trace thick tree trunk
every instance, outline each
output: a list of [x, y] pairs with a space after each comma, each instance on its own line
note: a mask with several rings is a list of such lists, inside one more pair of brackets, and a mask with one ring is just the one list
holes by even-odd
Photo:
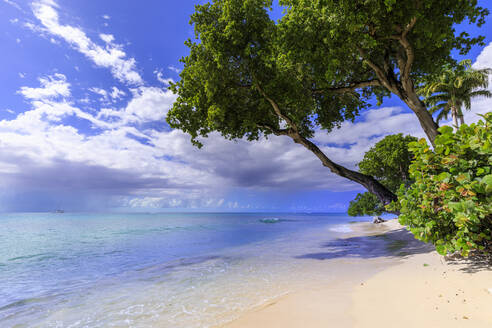
[[[271, 105], [275, 114], [284, 121], [291, 127], [286, 129], [278, 129], [275, 127], [265, 125], [265, 127], [271, 130], [274, 134], [288, 136], [293, 139], [294, 142], [302, 145], [316, 155], [321, 161], [324, 166], [329, 168], [334, 173], [340, 176], [360, 184], [365, 187], [368, 191], [377, 196], [380, 201], [385, 205], [397, 200], [397, 196], [380, 183], [372, 176], [365, 175], [359, 172], [348, 169], [340, 165], [335, 163], [328, 158], [319, 147], [309, 140], [301, 135], [295, 123], [288, 115], [284, 114], [276, 102], [265, 93], [259, 85], [257, 87], [259, 91]], [[396, 212], [390, 212], [398, 215], [400, 214]]]
[[399, 94], [400, 99], [404, 101], [408, 106], [416, 115], [422, 128], [432, 145], [434, 145], [434, 141], [438, 134], [439, 134], [438, 130], [439, 126], [434, 120], [432, 116], [429, 112], [424, 104], [412, 88], [412, 90], [407, 91], [403, 94]]
[[[365, 175], [359, 172], [348, 169], [332, 161], [312, 142], [305, 138], [298, 135], [292, 136], [294, 142], [302, 145], [316, 155], [321, 161], [324, 166], [329, 168], [334, 173], [340, 176], [360, 184], [366, 188], [370, 192], [377, 196], [380, 201], [385, 205], [397, 200], [397, 196], [385, 187], [372, 176]], [[396, 212], [391, 212], [395, 214], [400, 214]]]

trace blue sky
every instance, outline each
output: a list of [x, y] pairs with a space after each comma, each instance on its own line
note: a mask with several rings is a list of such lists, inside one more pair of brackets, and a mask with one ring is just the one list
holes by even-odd
[[[179, 58], [188, 54], [183, 42], [194, 35], [188, 19], [198, 1], [38, 1], [0, 0], [0, 41], [2, 45], [0, 68], [0, 211], [49, 211], [58, 208], [75, 211], [146, 211], [179, 210], [235, 211], [345, 211], [348, 202], [361, 190], [359, 186], [330, 174], [313, 155], [287, 138], [275, 137], [253, 143], [242, 141], [227, 141], [216, 135], [210, 136], [201, 150], [191, 147], [188, 136], [167, 126], [164, 119], [176, 96], [166, 89], [169, 79], [178, 80], [180, 67]], [[329, 134], [320, 132], [314, 138], [334, 160], [353, 168], [367, 149], [385, 135], [398, 132], [422, 135], [415, 117], [394, 97], [381, 107], [368, 110], [354, 123], [344, 123], [341, 129]], [[476, 67], [492, 67], [492, 46], [474, 48], [468, 57], [473, 59]], [[457, 27], [475, 34], [485, 34], [487, 46], [492, 42], [492, 25], [489, 21], [481, 30], [464, 25]], [[485, 112], [490, 106], [490, 100], [478, 99], [474, 104], [474, 113]], [[477, 116], [471, 112], [467, 117], [468, 121], [476, 120]], [[485, 7], [486, 1], [478, 2]]]

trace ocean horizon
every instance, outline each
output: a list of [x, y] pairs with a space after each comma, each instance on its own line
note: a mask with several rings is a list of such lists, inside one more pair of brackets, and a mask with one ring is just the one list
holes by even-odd
[[338, 213], [189, 213], [113, 213], [109, 214], [67, 213], [13, 213], [0, 215], [0, 326], [5, 327], [151, 327], [157, 325], [164, 327], [210, 327], [232, 320], [234, 315], [289, 292], [297, 282], [327, 279], [339, 269], [334, 266], [332, 272], [304, 267], [303, 263], [316, 261], [316, 254], [350, 230], [350, 221], [368, 220], [368, 218], [356, 218]]

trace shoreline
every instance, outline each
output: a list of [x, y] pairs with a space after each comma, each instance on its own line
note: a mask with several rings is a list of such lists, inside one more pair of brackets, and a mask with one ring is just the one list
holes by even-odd
[[[231, 322], [217, 326], [223, 328], [277, 328], [302, 327], [306, 328], [331, 327], [417, 327], [492, 327], [492, 272], [490, 266], [474, 267], [461, 261], [447, 262], [433, 250], [432, 246], [418, 241], [394, 219], [381, 224], [363, 223], [355, 223], [350, 225], [354, 232], [346, 234], [344, 239], [348, 241], [355, 238], [367, 237], [384, 239], [387, 247], [385, 255], [379, 249], [359, 259], [360, 271], [371, 266], [372, 274], [366, 275], [361, 272], [355, 272], [343, 277], [339, 277], [326, 284], [307, 284], [301, 289], [273, 300], [239, 315], [237, 319]], [[373, 266], [379, 267], [374, 272]]]

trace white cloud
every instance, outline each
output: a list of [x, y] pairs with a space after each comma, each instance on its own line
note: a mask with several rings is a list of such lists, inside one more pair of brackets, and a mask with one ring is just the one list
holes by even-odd
[[[226, 197], [228, 188], [244, 188], [241, 190], [332, 190], [336, 191], [359, 190], [360, 186], [333, 174], [310, 152], [287, 137], [273, 137], [253, 142], [243, 140], [228, 141], [215, 132], [203, 140], [204, 146], [200, 151], [189, 143], [189, 136], [180, 131], [148, 127], [158, 125], [165, 128], [164, 118], [177, 97], [168, 90], [153, 86], [144, 86], [133, 59], [127, 59], [122, 47], [114, 44], [114, 36], [110, 34], [99, 34], [104, 46], [97, 45], [79, 28], [59, 23], [57, 4], [44, 0], [33, 5], [35, 15], [41, 22], [43, 27], [31, 27], [65, 40], [99, 66], [108, 68], [119, 81], [137, 85], [128, 92], [129, 103], [115, 109], [116, 100], [125, 99], [128, 93], [115, 87], [93, 88], [89, 90], [101, 96], [105, 108], [84, 111], [72, 102], [69, 83], [63, 75], [57, 74], [39, 79], [40, 87], [22, 87], [19, 92], [29, 103], [31, 108], [13, 119], [0, 121], [0, 178], [3, 182], [8, 178], [13, 187], [15, 174], [30, 172], [29, 181], [47, 181], [61, 174], [58, 169], [69, 167], [77, 168], [63, 178], [85, 188], [100, 188], [119, 197], [121, 204], [136, 208], [189, 207], [219, 207], [235, 209], [248, 207], [237, 200], [231, 200]], [[423, 136], [422, 130], [414, 114], [405, 112], [398, 106], [366, 111], [357, 123], [343, 122], [341, 129], [329, 133], [318, 130], [314, 139], [333, 161], [353, 168], [371, 146], [387, 134], [402, 133]], [[94, 133], [84, 133], [73, 126], [67, 125], [65, 118], [70, 116], [87, 121], [97, 128]], [[479, 56], [475, 65], [487, 65], [491, 57], [489, 47]], [[483, 111], [490, 103], [487, 99], [482, 103], [474, 102], [474, 110]], [[171, 82], [157, 69], [154, 73], [158, 81], [165, 84]], [[78, 176], [85, 169], [88, 173], [88, 182]], [[169, 70], [179, 73], [179, 68], [170, 65]], [[15, 180], [19, 184], [26, 180], [24, 176]], [[58, 168], [51, 171], [46, 168]]]
[[413, 113], [403, 112], [402, 107], [386, 107], [378, 109], [373, 109], [363, 113], [361, 122], [353, 123], [348, 121], [343, 122], [340, 129], [334, 129], [331, 133], [327, 134], [321, 130], [316, 135], [315, 140], [319, 143], [340, 145], [349, 144], [354, 144], [365, 141], [369, 139], [398, 133], [409, 134], [420, 137], [424, 137], [423, 133], [417, 118]]
[[156, 74], [156, 77], [158, 81], [162, 83], [166, 86], [168, 86], [171, 84], [169, 83], [174, 83], [174, 80], [171, 78], [164, 78], [163, 73], [159, 70], [154, 70], [154, 74]]
[[17, 9], [21, 11], [22, 11], [22, 9], [17, 3], [12, 0], [3, 0], [4, 2], [4, 3], [8, 4]]
[[90, 91], [101, 96], [102, 98], [102, 100], [107, 101], [108, 99], [108, 92], [102, 88], [92, 87], [88, 89]]
[[125, 110], [126, 113], [136, 117], [140, 122], [151, 121], [155, 121], [164, 120], [167, 113], [177, 97], [170, 91], [163, 91], [162, 89], [154, 87], [142, 87], [135, 91], [134, 97], [128, 104]]
[[35, 31], [41, 31], [62, 38], [77, 50], [94, 62], [97, 66], [109, 68], [114, 76], [120, 81], [135, 85], [142, 85], [143, 81], [140, 75], [136, 70], [136, 62], [134, 58], [127, 58], [126, 53], [122, 50], [122, 46], [113, 43], [114, 38], [112, 35], [102, 34], [100, 36], [106, 43], [105, 47], [100, 46], [91, 40], [80, 28], [68, 25], [60, 24], [57, 10], [58, 6], [54, 1], [43, 0], [34, 2], [32, 6], [34, 15], [42, 24], [42, 29], [31, 24], [25, 24]]
[[170, 65], [169, 67], [168, 65], [168, 69], [172, 71], [174, 71], [174, 72], [179, 74], [181, 71], [182, 70], [172, 65]]
[[[472, 123], [476, 122], [482, 118], [477, 114], [484, 114], [492, 111], [492, 99], [490, 98], [479, 97], [472, 100], [471, 111], [465, 111], [464, 115], [465, 123]], [[492, 42], [482, 50], [482, 51], [473, 64], [473, 68], [478, 69], [483, 69], [488, 68], [492, 69]], [[492, 73], [489, 76], [489, 91], [492, 91]]]
[[490, 44], [486, 46], [478, 56], [475, 62], [474, 64], [473, 62], [473, 67], [476, 69], [492, 68], [492, 43], [490, 43]]
[[102, 40], [107, 43], [110, 44], [114, 41], [114, 36], [110, 34], [101, 34], [99, 35], [101, 39]]
[[[104, 89], [96, 87], [92, 87], [88, 89], [90, 91], [100, 96], [101, 96], [100, 100], [103, 104], [108, 105], [110, 105], [112, 101], [113, 103], [125, 96], [127, 94], [122, 90], [118, 89], [117, 87], [113, 86], [110, 92], [109, 92]], [[110, 111], [114, 111], [111, 109], [106, 109], [102, 112]]]
[[66, 97], [70, 96], [70, 84], [66, 81], [66, 77], [62, 74], [57, 73], [53, 75], [39, 79], [41, 86], [40, 88], [21, 87], [19, 93], [23, 95], [26, 99], [38, 100], [52, 98], [62, 97]]
[[110, 95], [113, 100], [117, 100], [126, 95], [127, 94], [123, 91], [114, 86], [113, 85]]
[[176, 97], [171, 91], [167, 90], [165, 91], [160, 88], [154, 87], [141, 87], [133, 90], [132, 89], [133, 97], [124, 109], [120, 110], [109, 109], [109, 108], [101, 110], [98, 115], [98, 118], [109, 118], [111, 117], [119, 119], [119, 124], [122, 125], [130, 123], [142, 123], [156, 121], [161, 121], [163, 122]]

